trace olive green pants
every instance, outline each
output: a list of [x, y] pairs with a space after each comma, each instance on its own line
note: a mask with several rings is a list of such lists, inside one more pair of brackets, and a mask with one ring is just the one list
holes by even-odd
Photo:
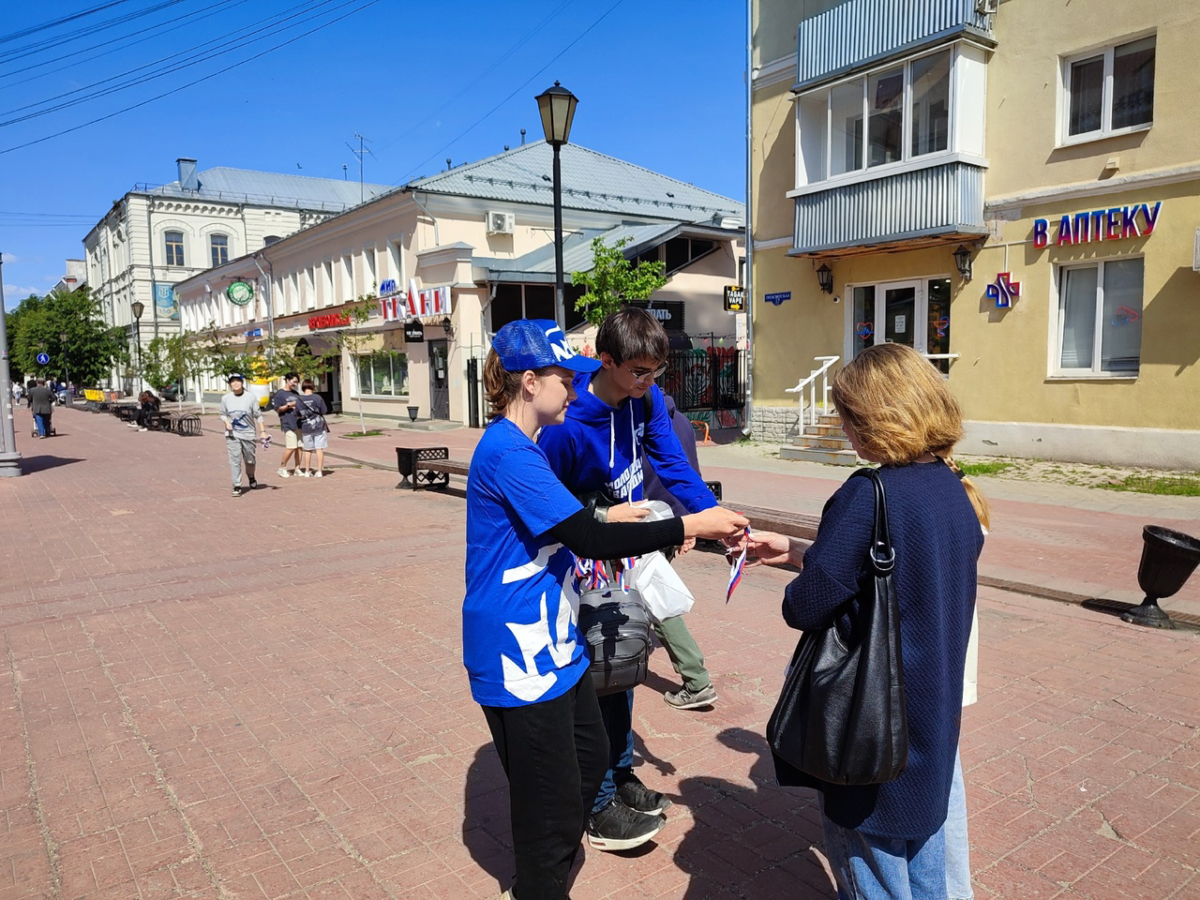
[[675, 670], [680, 676], [686, 689], [695, 692], [709, 686], [711, 681], [709, 673], [704, 664], [703, 655], [687, 626], [683, 616], [675, 616], [653, 625], [655, 633], [665, 649]]

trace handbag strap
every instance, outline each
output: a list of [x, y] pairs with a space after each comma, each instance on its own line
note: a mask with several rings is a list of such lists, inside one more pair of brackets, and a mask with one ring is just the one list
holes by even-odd
[[876, 574], [883, 575], [890, 574], [894, 568], [895, 552], [891, 543], [884, 487], [876, 469], [860, 469], [851, 475], [866, 477], [871, 481], [874, 487], [875, 500], [871, 547], [868, 554]]

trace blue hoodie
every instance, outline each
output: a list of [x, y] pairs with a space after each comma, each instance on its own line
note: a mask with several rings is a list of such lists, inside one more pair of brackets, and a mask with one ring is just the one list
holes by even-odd
[[642, 454], [649, 458], [662, 484], [692, 513], [717, 505], [713, 494], [690, 464], [672, 427], [661, 391], [653, 385], [646, 396], [651, 398], [653, 412], [647, 423], [645, 399], [626, 398], [614, 409], [589, 391], [592, 373], [580, 373], [573, 379], [578, 398], [568, 406], [565, 423], [542, 429], [538, 442], [549, 461], [552, 470], [571, 491], [578, 494], [604, 489], [618, 499], [643, 500]]

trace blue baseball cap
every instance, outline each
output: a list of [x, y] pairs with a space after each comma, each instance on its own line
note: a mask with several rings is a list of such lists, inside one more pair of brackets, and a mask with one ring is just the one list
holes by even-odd
[[242, 381], [244, 382], [244, 377], [239, 373], [233, 373], [227, 376], [227, 382], [231, 383], [235, 380]]
[[602, 366], [599, 360], [578, 355], [567, 343], [565, 335], [554, 321], [521, 319], [505, 324], [496, 334], [493, 344], [505, 371], [520, 372], [552, 366], [558, 366], [577, 372], [594, 372]]

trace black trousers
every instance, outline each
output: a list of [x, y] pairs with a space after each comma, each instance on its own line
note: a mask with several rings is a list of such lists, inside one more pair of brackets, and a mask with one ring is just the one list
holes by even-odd
[[567, 880], [586, 826], [586, 818], [608, 766], [608, 743], [591, 678], [586, 673], [579, 683], [558, 698], [519, 707], [483, 707], [499, 757], [510, 783], [510, 813], [516, 860], [515, 900], [565, 900]]

